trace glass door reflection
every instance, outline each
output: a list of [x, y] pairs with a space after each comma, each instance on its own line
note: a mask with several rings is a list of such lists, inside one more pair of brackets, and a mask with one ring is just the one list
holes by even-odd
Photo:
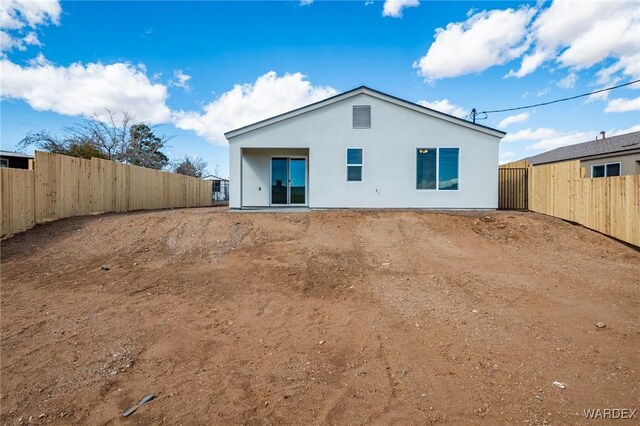
[[271, 159], [271, 205], [306, 205], [306, 177], [307, 162], [306, 158], [275, 157]]
[[306, 204], [306, 159], [302, 158], [290, 158], [290, 180], [289, 184], [290, 198], [290, 204]]
[[271, 204], [288, 204], [288, 158], [272, 158], [271, 165]]

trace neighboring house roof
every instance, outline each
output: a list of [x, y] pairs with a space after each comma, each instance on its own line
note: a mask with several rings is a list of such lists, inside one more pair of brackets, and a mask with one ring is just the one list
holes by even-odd
[[201, 178], [204, 180], [213, 180], [228, 181], [229, 179], [224, 178], [212, 175], [211, 175]]
[[0, 156], [15, 157], [26, 158], [30, 159], [34, 159], [34, 156], [16, 152], [0, 150]]
[[365, 94], [434, 117], [497, 137], [501, 138], [507, 134], [505, 132], [475, 123], [438, 111], [387, 94], [364, 86], [359, 87], [339, 94], [315, 103], [251, 124], [225, 133], [227, 139], [235, 137], [258, 129], [326, 106], [349, 98], [361, 94]]
[[604, 155], [618, 153], [640, 149], [640, 131], [610, 137], [606, 136], [604, 140], [603, 139], [576, 144], [562, 147], [523, 159], [528, 161], [533, 165], [563, 161]]

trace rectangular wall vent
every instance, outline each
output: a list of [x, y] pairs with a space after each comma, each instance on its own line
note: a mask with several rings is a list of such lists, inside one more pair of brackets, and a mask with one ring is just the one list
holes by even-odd
[[366, 129], [371, 128], [371, 105], [353, 105], [353, 129]]

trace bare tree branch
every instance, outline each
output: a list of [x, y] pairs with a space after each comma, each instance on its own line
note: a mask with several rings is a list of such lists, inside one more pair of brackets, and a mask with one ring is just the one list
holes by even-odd
[[33, 131], [28, 133], [19, 144], [20, 148], [25, 149], [30, 146], [50, 152], [87, 158], [93, 156], [159, 169], [163, 168], [169, 163], [168, 159], [161, 151], [170, 137], [154, 135], [150, 127], [143, 123], [134, 124], [134, 116], [125, 110], [118, 114], [106, 108], [104, 114], [95, 114], [86, 118], [81, 122], [63, 128], [64, 136], [59, 138], [46, 130]]

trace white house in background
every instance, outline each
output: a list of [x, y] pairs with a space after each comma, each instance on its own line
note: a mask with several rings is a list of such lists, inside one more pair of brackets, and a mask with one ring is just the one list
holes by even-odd
[[213, 175], [209, 175], [202, 178], [204, 180], [208, 180], [212, 182], [212, 200], [215, 204], [215, 202], [227, 202], [229, 199], [229, 180], [218, 176]]
[[466, 121], [362, 86], [327, 99], [226, 133], [230, 154], [230, 208], [301, 206], [313, 208], [400, 208], [495, 209], [498, 205], [498, 146], [504, 132]]

